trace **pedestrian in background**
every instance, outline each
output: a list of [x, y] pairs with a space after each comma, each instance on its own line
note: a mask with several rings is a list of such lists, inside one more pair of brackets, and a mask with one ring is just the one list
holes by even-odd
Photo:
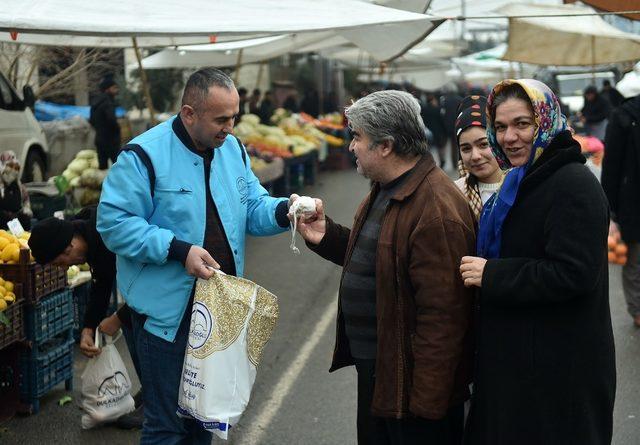
[[455, 123], [456, 140], [460, 155], [459, 167], [460, 177], [455, 183], [467, 198], [476, 218], [479, 219], [483, 206], [493, 194], [497, 192], [504, 176], [494, 156], [486, 134], [486, 97], [477, 95], [466, 96], [460, 104], [458, 116]]
[[621, 105], [625, 98], [616, 88], [612, 86], [610, 81], [608, 79], [604, 79], [602, 89], [600, 94], [608, 101], [612, 108], [619, 107], [617, 106]]
[[606, 133], [605, 142], [606, 147], [602, 170], [602, 185], [609, 201], [612, 214], [612, 230], [619, 228], [622, 238], [628, 247], [627, 262], [622, 268], [623, 288], [629, 314], [632, 316], [635, 325], [640, 328], [640, 95], [626, 101], [612, 112]]
[[261, 93], [260, 89], [255, 88], [252, 92], [252, 95], [250, 96], [248, 105], [249, 107], [249, 113], [256, 115], [259, 115], [260, 111], [259, 103], [261, 97]]
[[432, 93], [427, 93], [426, 100], [422, 105], [421, 110], [421, 116], [424, 123], [431, 133], [433, 137], [433, 146], [435, 147], [438, 154], [438, 160], [440, 168], [444, 168], [446, 161], [446, 148], [447, 138], [445, 124], [436, 95]]
[[467, 444], [505, 445], [582, 444], [602, 445], [611, 443], [616, 379], [614, 347], [608, 295], [607, 233], [609, 220], [607, 200], [595, 176], [585, 167], [579, 144], [572, 137], [553, 92], [541, 82], [530, 79], [504, 81], [495, 86], [488, 100], [487, 135], [501, 168], [510, 168], [499, 191], [484, 206], [478, 232], [478, 257], [463, 257], [460, 268], [465, 285], [479, 287], [478, 339], [474, 391], [466, 436]]
[[597, 90], [595, 86], [588, 86], [584, 92], [584, 105], [581, 111], [580, 118], [584, 124], [587, 135], [594, 136], [604, 142], [607, 121], [611, 108], [609, 103]]
[[118, 287], [132, 312], [132, 324], [140, 368], [145, 410], [141, 444], [211, 444], [212, 436], [196, 420], [179, 418], [176, 414], [184, 359], [187, 343], [196, 278], [209, 279], [216, 268], [230, 275], [243, 276], [246, 234], [266, 236], [284, 232], [289, 228], [287, 199], [271, 198], [253, 173], [244, 148], [232, 133], [239, 106], [239, 97], [232, 80], [218, 69], [205, 68], [191, 75], [184, 89], [181, 109], [178, 115], [135, 138], [125, 147], [104, 182], [98, 212], [97, 228], [107, 248], [116, 254]]
[[99, 169], [104, 170], [108, 168], [108, 161], [111, 160], [115, 164], [121, 145], [121, 140], [120, 127], [116, 116], [115, 107], [115, 98], [119, 91], [119, 87], [111, 76], [105, 76], [100, 83], [100, 94], [93, 98], [90, 110], [90, 117], [89, 121], [95, 130], [95, 144], [98, 156]]
[[349, 150], [355, 154], [358, 172], [374, 182], [373, 188], [357, 210], [352, 230], [340, 225], [325, 216], [322, 201], [316, 200], [317, 219], [299, 222], [298, 229], [310, 248], [321, 256], [343, 267], [339, 298], [336, 344], [331, 371], [354, 364], [357, 372], [357, 420], [358, 444], [401, 444], [460, 445], [463, 425], [463, 404], [468, 398], [472, 345], [470, 334], [472, 291], [464, 287], [458, 276], [458, 265], [461, 257], [475, 251], [475, 232], [473, 215], [462, 195], [429, 153], [418, 101], [408, 93], [390, 90], [371, 93], [347, 108], [346, 113], [353, 136]]

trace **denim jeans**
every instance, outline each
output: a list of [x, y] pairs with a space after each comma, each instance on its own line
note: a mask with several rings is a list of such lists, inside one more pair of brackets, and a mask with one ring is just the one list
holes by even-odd
[[212, 434], [204, 429], [193, 420], [180, 418], [176, 414], [183, 362], [188, 338], [191, 311], [187, 310], [176, 335], [174, 342], [168, 342], [144, 330], [144, 317], [134, 314], [132, 320], [135, 349], [140, 369], [139, 377], [143, 388], [144, 420], [140, 445], [210, 445], [212, 441]]
[[126, 323], [123, 323], [121, 327], [129, 352], [131, 358], [134, 366], [135, 372], [140, 380], [141, 373], [138, 359], [136, 349], [135, 339], [133, 335], [133, 328], [128, 326]]

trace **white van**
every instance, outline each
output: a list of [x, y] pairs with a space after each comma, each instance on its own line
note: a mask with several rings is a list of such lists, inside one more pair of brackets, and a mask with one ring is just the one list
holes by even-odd
[[48, 155], [49, 151], [45, 135], [32, 111], [34, 100], [33, 90], [26, 85], [23, 91], [24, 99], [20, 98], [8, 80], [0, 72], [0, 152], [11, 150], [15, 152], [22, 167], [22, 182], [45, 181], [48, 165]]

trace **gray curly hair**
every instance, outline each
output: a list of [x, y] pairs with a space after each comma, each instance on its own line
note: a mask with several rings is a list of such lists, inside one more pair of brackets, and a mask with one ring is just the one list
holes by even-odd
[[396, 90], [387, 90], [372, 93], [360, 99], [344, 110], [351, 129], [358, 129], [364, 132], [371, 140], [370, 149], [385, 141], [390, 141], [393, 145], [393, 151], [400, 156], [407, 157], [426, 154], [428, 148], [424, 122], [422, 121], [420, 104], [416, 98], [407, 92]]

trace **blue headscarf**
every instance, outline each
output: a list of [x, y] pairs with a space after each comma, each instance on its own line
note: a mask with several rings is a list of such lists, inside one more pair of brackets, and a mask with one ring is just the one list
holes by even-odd
[[[567, 129], [566, 119], [561, 112], [557, 98], [550, 88], [541, 82], [531, 79], [521, 79], [517, 80], [509, 79], [498, 83], [493, 89], [487, 101], [487, 137], [497, 162], [503, 170], [510, 169], [506, 175], [500, 190], [485, 203], [480, 218], [477, 245], [477, 251], [479, 256], [487, 259], [499, 257], [501, 248], [502, 231], [504, 221], [515, 201], [519, 187], [529, 168], [540, 156], [556, 135]], [[525, 165], [513, 168], [504, 151], [497, 142], [492, 107], [496, 96], [506, 87], [513, 84], [517, 84], [522, 88], [530, 100], [534, 113], [536, 127], [530, 158]]]

